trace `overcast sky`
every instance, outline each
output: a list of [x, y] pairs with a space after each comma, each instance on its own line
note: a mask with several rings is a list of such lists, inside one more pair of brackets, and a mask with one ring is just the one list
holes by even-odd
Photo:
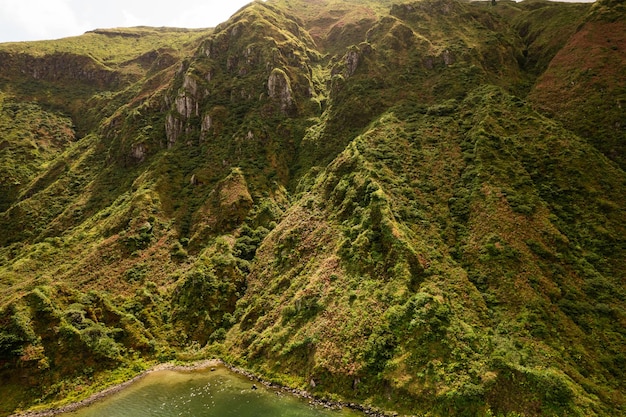
[[240, 8], [252, 0], [67, 0], [0, 0], [0, 42], [25, 41], [47, 39], [54, 39], [71, 36], [76, 36], [92, 29], [137, 26], [141, 25], [198, 28], [213, 27], [224, 21]]
[[142, 25], [196, 28], [213, 27], [226, 20], [236, 11], [252, 0], [171, 0], [167, 1], [155, 0], [0, 0], [0, 42], [22, 41], [52, 39], [80, 35], [87, 31], [99, 28], [125, 27]]

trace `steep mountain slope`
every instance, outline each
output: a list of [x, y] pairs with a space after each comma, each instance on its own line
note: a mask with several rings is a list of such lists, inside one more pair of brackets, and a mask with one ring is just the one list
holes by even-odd
[[[595, 79], [619, 99], [624, 62], [617, 49], [600, 50], [611, 63], [579, 60], [581, 39], [594, 39], [625, 20], [621, 4], [477, 3], [442, 0], [407, 2], [270, 0], [251, 4], [214, 29], [199, 31], [142, 28], [103, 30], [56, 42], [0, 45], [0, 159], [3, 172], [0, 205], [0, 415], [41, 403], [73, 400], [161, 361], [216, 355], [285, 384], [403, 414], [456, 415], [618, 415], [623, 412], [625, 382], [626, 276], [626, 175], [620, 162], [620, 129], [585, 130], [583, 123], [619, 114], [592, 111], [575, 100], [553, 100], [571, 94], [559, 74], [593, 64], [604, 69]], [[594, 93], [588, 84], [577, 81], [575, 99]]]
[[[0, 210], [5, 211], [15, 202], [23, 186], [31, 181], [47, 167], [47, 163], [51, 162], [74, 138], [74, 131], [71, 119], [46, 111], [36, 104], [24, 103], [13, 100], [2, 93], [0, 108], [2, 109], [0, 126], [2, 126], [2, 141], [0, 145], [2, 162], [2, 182], [0, 186]], [[15, 161], [25, 161], [17, 165]]]
[[[388, 113], [357, 139], [318, 178], [315, 185], [266, 239], [248, 278], [248, 290], [239, 305], [242, 315], [226, 342], [267, 373], [284, 373], [288, 369], [304, 383], [314, 379], [316, 391], [350, 391], [363, 401], [381, 402], [391, 409], [405, 413], [420, 406], [446, 413], [449, 408], [480, 411], [486, 398], [495, 412], [514, 411], [537, 415], [574, 411], [565, 404], [581, 397], [580, 385], [595, 395], [618, 395], [619, 385], [594, 387], [596, 380], [620, 381], [619, 344], [623, 334], [613, 320], [622, 320], [620, 265], [604, 265], [613, 250], [623, 251], [624, 228], [614, 216], [596, 213], [604, 198], [590, 196], [585, 188], [600, 187], [610, 201], [623, 201], [623, 175], [589, 145], [536, 114], [497, 88], [476, 90], [454, 110], [444, 115]], [[565, 181], [579, 200], [587, 200], [586, 222], [604, 222], [617, 245], [591, 249], [586, 225], [567, 222], [573, 208], [553, 198]], [[569, 179], [572, 173], [545, 172], [564, 165], [595, 171], [598, 165], [618, 175], [610, 186], [594, 174], [581, 182]], [[585, 414], [607, 412], [599, 405], [580, 404]], [[599, 354], [605, 345], [617, 350], [613, 353]]]
[[552, 60], [546, 72], [539, 79], [528, 98], [544, 111], [548, 112], [575, 132], [586, 138], [623, 169], [626, 165], [626, 129], [624, 125], [626, 94], [626, 75], [621, 70], [626, 54], [626, 9], [622, 2], [596, 2], [587, 19]]

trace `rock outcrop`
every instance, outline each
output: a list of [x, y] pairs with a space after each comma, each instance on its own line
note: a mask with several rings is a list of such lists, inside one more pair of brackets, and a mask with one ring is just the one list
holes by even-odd
[[0, 77], [5, 78], [9, 77], [16, 78], [26, 77], [34, 80], [52, 82], [85, 83], [101, 89], [116, 89], [125, 78], [119, 73], [105, 67], [89, 56], [67, 53], [58, 53], [42, 56], [33, 56], [28, 54], [0, 52]]
[[293, 98], [293, 94], [289, 78], [283, 70], [276, 68], [272, 70], [267, 83], [268, 92], [270, 97], [271, 98], [279, 103], [281, 111], [286, 115], [291, 114], [295, 111], [295, 104]]

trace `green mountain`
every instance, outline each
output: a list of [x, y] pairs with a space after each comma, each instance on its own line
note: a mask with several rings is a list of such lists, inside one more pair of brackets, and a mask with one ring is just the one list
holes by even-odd
[[322, 398], [359, 403], [392, 414], [446, 416], [617, 416], [626, 413], [626, 114], [626, 6], [617, 0], [580, 4], [529, 0], [522, 2], [319, 0], [272, 0], [251, 3], [214, 29], [138, 28], [99, 30], [59, 41], [0, 44], [0, 416], [78, 400], [101, 388], [126, 379], [159, 362], [219, 357], [278, 383], [307, 390]]

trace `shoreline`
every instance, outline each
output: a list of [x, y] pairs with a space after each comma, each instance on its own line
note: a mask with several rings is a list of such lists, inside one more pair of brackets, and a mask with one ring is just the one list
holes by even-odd
[[9, 415], [9, 417], [49, 417], [56, 416], [63, 413], [71, 412], [90, 405], [109, 396], [119, 392], [150, 374], [155, 372], [168, 370], [177, 371], [193, 371], [218, 366], [225, 366], [225, 363], [219, 359], [212, 359], [192, 363], [188, 365], [179, 365], [171, 363], [167, 363], [159, 364], [147, 370], [124, 382], [107, 388], [92, 395], [87, 398], [80, 401], [57, 407], [53, 407], [42, 411], [25, 411]]
[[270, 382], [249, 371], [227, 363], [220, 359], [211, 359], [194, 362], [186, 365], [181, 365], [170, 363], [159, 364], [142, 372], [129, 380], [107, 388], [94, 394], [83, 400], [57, 407], [53, 407], [39, 411], [25, 411], [12, 414], [8, 417], [51, 417], [78, 410], [119, 392], [150, 374], [161, 371], [199, 371], [205, 369], [222, 366], [232, 372], [246, 377], [271, 389], [279, 390], [294, 396], [308, 400], [310, 404], [316, 405], [329, 409], [339, 410], [345, 408], [361, 412], [370, 417], [398, 417], [397, 413], [389, 414], [376, 409], [351, 402], [334, 401], [318, 398], [304, 390], [284, 386]]
[[347, 408], [352, 410], [361, 412], [370, 417], [398, 417], [398, 413], [387, 413], [377, 409], [352, 402], [334, 401], [316, 397], [307, 391], [288, 387], [268, 381], [249, 371], [221, 361], [221, 365], [233, 372], [242, 375], [271, 389], [276, 389], [297, 397], [309, 400], [309, 404], [321, 406], [328, 409], [339, 410], [343, 408]]

